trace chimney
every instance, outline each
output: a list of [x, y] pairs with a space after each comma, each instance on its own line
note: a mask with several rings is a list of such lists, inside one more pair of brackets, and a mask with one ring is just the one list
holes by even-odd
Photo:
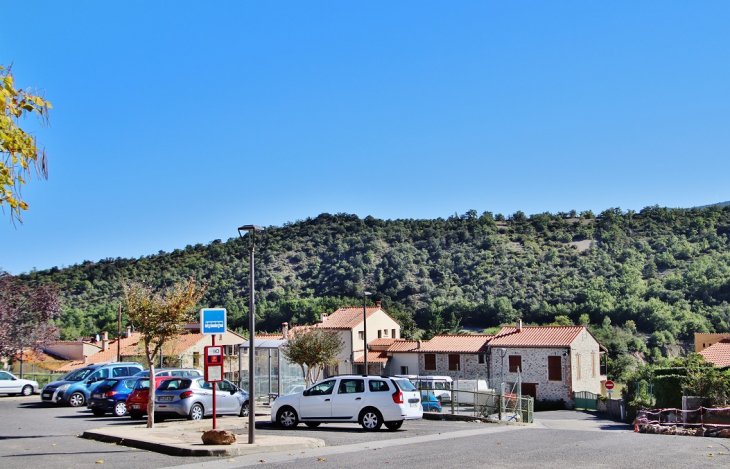
[[420, 349], [422, 346], [422, 340], [419, 339], [417, 343], [417, 349]]
[[125, 337], [128, 338], [132, 337], [131, 336], [131, 331], [132, 327], [131, 326], [127, 326], [126, 329], [126, 333]]
[[102, 334], [102, 351], [106, 351], [108, 348], [108, 333], [105, 331], [103, 331]]
[[85, 354], [83, 357], [83, 363], [86, 364], [87, 362], [87, 357]]
[[288, 332], [289, 328], [288, 326], [288, 322], [284, 322], [282, 325], [282, 336], [284, 340], [287, 340], [288, 338]]
[[381, 307], [381, 301], [376, 301], [376, 307], [380, 309]]
[[328, 313], [322, 313], [321, 318], [321, 322], [323, 322], [327, 321], [328, 317]]
[[520, 319], [518, 319], [516, 325], [516, 332], [522, 332], [522, 320]]

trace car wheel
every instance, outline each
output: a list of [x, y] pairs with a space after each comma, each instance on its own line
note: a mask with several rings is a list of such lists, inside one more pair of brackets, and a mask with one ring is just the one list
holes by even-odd
[[248, 417], [249, 415], [249, 409], [250, 409], [249, 405], [249, 401], [247, 401], [242, 404], [239, 415], [241, 417]]
[[27, 385], [22, 388], [22, 395], [25, 396], [29, 396], [33, 393], [33, 389], [32, 386], [28, 385]]
[[93, 415], [97, 417], [101, 417], [105, 415], [105, 411], [102, 409], [92, 409], [92, 411]]
[[320, 422], [306, 422], [305, 425], [310, 428], [316, 428], [320, 426]]
[[203, 414], [204, 410], [202, 405], [198, 403], [195, 403], [190, 410], [188, 418], [190, 420], [200, 420], [203, 418]]
[[387, 428], [392, 431], [396, 431], [397, 430], [402, 426], [403, 422], [402, 420], [400, 421], [390, 422], [386, 422], [384, 423]]
[[132, 420], [140, 420], [143, 418], [143, 414], [142, 413], [134, 412], [130, 412], [130, 414], [129, 414]]
[[69, 402], [70, 406], [75, 407], [79, 407], [85, 404], [85, 399], [84, 395], [80, 392], [74, 392], [69, 398]]
[[118, 417], [121, 417], [125, 415], [127, 411], [125, 401], [118, 401], [117, 403], [116, 401], [113, 411], [114, 415]]
[[361, 414], [359, 420], [362, 427], [367, 431], [374, 431], [379, 429], [382, 425], [383, 421], [380, 412], [372, 408], [364, 410]]
[[282, 427], [286, 429], [292, 429], [298, 425], [298, 418], [296, 412], [293, 408], [289, 407], [284, 407], [278, 412], [277, 419], [278, 424]]

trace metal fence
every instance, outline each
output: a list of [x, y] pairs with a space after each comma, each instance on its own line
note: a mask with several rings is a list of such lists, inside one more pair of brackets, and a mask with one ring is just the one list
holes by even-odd
[[[427, 410], [459, 415], [465, 415], [492, 420], [496, 420], [516, 422], [533, 423], [534, 419], [534, 401], [532, 397], [509, 393], [466, 391], [452, 389], [450, 398], [444, 394], [435, 397], [440, 405], [440, 410], [431, 407]], [[422, 396], [434, 396], [434, 390], [422, 390]]]

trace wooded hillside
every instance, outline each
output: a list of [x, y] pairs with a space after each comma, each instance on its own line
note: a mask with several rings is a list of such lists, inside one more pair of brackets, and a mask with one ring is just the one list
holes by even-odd
[[[416, 325], [433, 333], [464, 326], [489, 328], [521, 318], [528, 323], [590, 322], [614, 356], [629, 353], [657, 356], [679, 340], [692, 339], [694, 332], [724, 332], [730, 330], [730, 205], [691, 209], [669, 209], [654, 206], [637, 212], [610, 209], [596, 216], [592, 212], [526, 215], [520, 211], [508, 217], [473, 211], [441, 220], [383, 220], [346, 214], [326, 215], [267, 229], [256, 250], [257, 328], [274, 331], [285, 321], [301, 324], [316, 321], [320, 315], [344, 304], [361, 304], [356, 294], [365, 288], [402, 322], [408, 335], [418, 334]], [[245, 240], [234, 238], [135, 259], [108, 259], [21, 275], [23, 282], [57, 284], [63, 297], [62, 330], [65, 338], [96, 334], [100, 330], [116, 331], [116, 310], [123, 280], [148, 280], [161, 287], [194, 275], [210, 284], [202, 305], [228, 308], [229, 327], [243, 330], [247, 323], [248, 248]]]

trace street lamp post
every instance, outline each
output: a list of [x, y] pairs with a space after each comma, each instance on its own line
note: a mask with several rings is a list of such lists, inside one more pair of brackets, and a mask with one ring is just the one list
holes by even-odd
[[250, 251], [250, 281], [249, 324], [249, 398], [248, 443], [252, 445], [255, 441], [255, 389], [254, 385], [255, 379], [255, 346], [254, 342], [255, 332], [255, 299], [254, 266], [255, 234], [258, 230], [263, 232], [264, 228], [256, 225], [245, 225], [238, 228], [239, 235], [242, 239], [244, 230], [249, 233], [251, 238]]
[[358, 295], [363, 297], [363, 309], [364, 329], [363, 333], [364, 347], [364, 366], [365, 370], [364, 375], [368, 375], [368, 361], [367, 330], [367, 320], [366, 303], [367, 297], [371, 295], [371, 293], [364, 291]]
[[502, 421], [502, 415], [504, 404], [504, 372], [503, 374], [504, 366], [504, 358], [507, 352], [507, 348], [501, 348], [497, 350], [500, 352], [501, 362], [500, 381], [501, 379], [500, 387], [499, 420]]

